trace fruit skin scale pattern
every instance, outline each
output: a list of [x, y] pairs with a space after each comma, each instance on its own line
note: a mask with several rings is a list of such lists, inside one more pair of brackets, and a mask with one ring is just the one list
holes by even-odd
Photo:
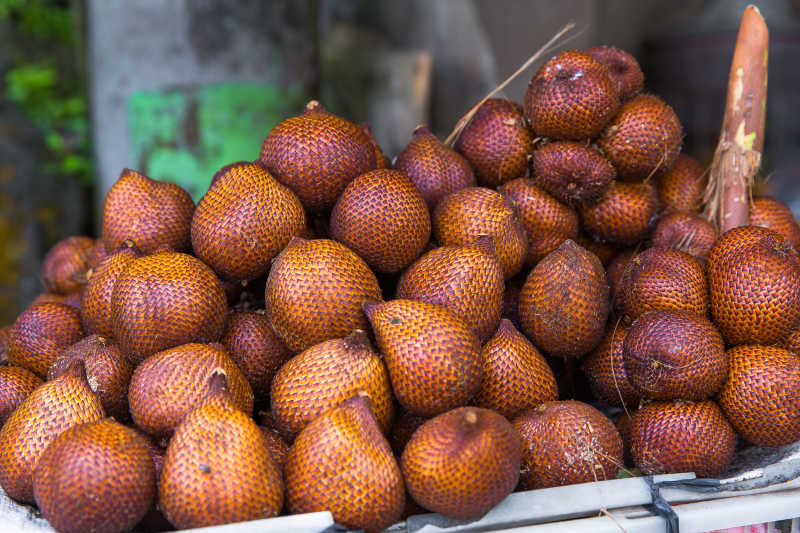
[[80, 340], [83, 336], [79, 309], [60, 303], [43, 303], [33, 305], [20, 314], [13, 326], [8, 345], [6, 355], [11, 364], [23, 367], [44, 378], [50, 365], [58, 358], [62, 350]]

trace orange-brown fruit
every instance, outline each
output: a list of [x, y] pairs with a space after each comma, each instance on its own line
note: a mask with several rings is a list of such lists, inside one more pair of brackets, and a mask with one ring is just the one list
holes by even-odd
[[532, 166], [535, 183], [560, 201], [570, 205], [595, 203], [601, 199], [616, 177], [616, 171], [609, 161], [594, 148], [578, 142], [564, 141], [545, 144], [532, 153]]
[[256, 398], [266, 398], [269, 394], [271, 385], [275, 375], [284, 363], [290, 359], [291, 353], [276, 336], [268, 319], [263, 311], [237, 311], [229, 314], [220, 342], [249, 382]]
[[94, 245], [88, 259], [88, 265], [90, 269], [94, 270], [108, 257], [109, 253], [102, 238], [101, 238], [94, 241]]
[[774, 198], [767, 196], [761, 196], [753, 199], [749, 212], [750, 224], [770, 228], [783, 236], [796, 250], [800, 250], [800, 228], [792, 212], [786, 204]]
[[599, 239], [622, 245], [631, 246], [646, 237], [655, 223], [659, 207], [659, 201], [655, 189], [650, 182], [638, 183], [626, 183], [615, 181], [600, 201], [593, 205], [584, 205], [580, 207], [580, 212], [583, 228], [595, 237]]
[[127, 359], [122, 356], [118, 346], [107, 339], [96, 335], [91, 335], [64, 349], [60, 356], [53, 362], [47, 373], [47, 380], [51, 381], [66, 372], [74, 360], [82, 360], [85, 366], [88, 381], [92, 390], [100, 400], [106, 414], [113, 417], [120, 422], [129, 419], [128, 402], [128, 388], [133, 372], [133, 367]]
[[622, 248], [616, 245], [588, 235], [582, 231], [579, 231], [578, 236], [575, 242], [597, 256], [600, 260], [604, 267], [607, 267], [613, 258], [619, 253]]
[[87, 281], [87, 273], [90, 268], [89, 263], [94, 250], [94, 240], [84, 236], [72, 236], [61, 241], [52, 247], [45, 257], [42, 267], [42, 281], [47, 291], [59, 294], [67, 294], [77, 291], [82, 290]]
[[357, 395], [315, 419], [298, 436], [290, 448], [284, 470], [288, 511], [293, 514], [321, 511], [330, 511], [335, 522], [351, 529], [363, 529], [369, 533], [381, 531], [399, 520], [405, 504], [405, 493], [402, 474], [388, 442], [380, 430], [366, 397]]
[[41, 513], [57, 531], [67, 533], [80, 533], [88, 531], [99, 533], [120, 533], [132, 530], [152, 505], [155, 493], [155, 472], [152, 458], [144, 437], [135, 430], [124, 426], [109, 418], [72, 427], [56, 437], [40, 457], [35, 469], [33, 484], [34, 497]]
[[445, 246], [433, 249], [422, 256], [403, 273], [397, 285], [397, 298], [424, 301], [448, 308], [470, 325], [481, 341], [487, 340], [494, 332], [499, 322], [502, 309], [504, 286], [504, 277], [502, 268], [495, 255], [493, 239], [488, 236], [478, 237], [475, 243], [463, 246]]
[[328, 239], [310, 240], [295, 238], [277, 257], [273, 263], [265, 288], [266, 312], [275, 332], [284, 344], [293, 352], [299, 352], [326, 340], [343, 337], [355, 329], [367, 329], [368, 322], [360, 306], [367, 300], [381, 299], [382, 294], [377, 279], [366, 263], [354, 252], [340, 243]]
[[465, 322], [453, 312], [441, 306], [420, 301], [400, 299], [387, 302], [372, 302], [364, 304], [364, 310], [371, 324], [378, 346], [388, 370], [393, 390], [397, 399], [402, 406], [418, 415], [433, 416], [468, 403], [479, 390], [483, 376], [480, 341]]
[[102, 239], [106, 250], [110, 251], [118, 249], [126, 240], [131, 240], [143, 254], [153, 253], [159, 246], [165, 245], [177, 252], [188, 250], [190, 246], [190, 227], [195, 205], [188, 193], [177, 185], [156, 181], [138, 172], [126, 168], [107, 194], [104, 205], [102, 219]]
[[728, 365], [722, 336], [707, 318], [688, 311], [661, 310], [645, 313], [634, 322], [624, 340], [622, 349], [625, 373], [633, 389], [644, 398], [665, 400], [675, 399], [702, 400], [711, 397], [721, 388], [726, 377]]
[[800, 355], [800, 328], [797, 328], [790, 333], [784, 340], [782, 344], [782, 347], [797, 355]]
[[514, 429], [520, 434], [522, 441], [522, 473], [520, 477], [520, 488], [527, 490], [614, 479], [623, 463], [623, 446], [621, 437], [611, 420], [598, 410], [588, 404], [571, 401], [547, 402], [518, 416], [513, 422]]
[[701, 215], [687, 212], [673, 212], [661, 218], [655, 228], [651, 236], [651, 242], [654, 247], [672, 248], [689, 254], [695, 257], [704, 265], [713, 246], [718, 236], [716, 228]]
[[137, 429], [132, 427], [139, 435], [143, 437], [153, 462], [156, 483], [158, 480], [163, 466], [163, 462], [166, 451], [162, 444], [165, 441], [158, 440]]
[[23, 367], [7, 365], [2, 365], [0, 368], [0, 427], [6, 422], [11, 415], [24, 401], [33, 391], [43, 383], [42, 379]]
[[188, 413], [177, 429], [168, 446], [158, 484], [159, 507], [170, 522], [178, 529], [197, 528], [273, 517], [279, 515], [284, 499], [284, 486], [279, 465], [272, 456], [262, 432], [249, 415], [238, 409], [238, 404], [228, 389], [224, 372], [215, 371], [208, 380], [202, 398]]
[[424, 423], [413, 435], [404, 450], [400, 463], [409, 494], [422, 507], [455, 519], [472, 519], [482, 516], [511, 493], [519, 480], [521, 460], [521, 444], [519, 435], [505, 418], [490, 410], [473, 407], [462, 407], [442, 414]]
[[694, 471], [698, 478], [719, 476], [732, 461], [736, 442], [736, 435], [717, 404], [710, 400], [695, 402], [679, 400], [675, 401], [659, 401], [646, 404], [633, 414], [630, 427], [631, 453], [635, 465], [648, 475]]
[[244, 376], [225, 350], [218, 344], [207, 345], [193, 343], [179, 346], [158, 353], [150, 357], [137, 367], [130, 382], [128, 395], [130, 412], [136, 426], [148, 434], [158, 437], [170, 437], [186, 414], [206, 393], [205, 385], [213, 373], [221, 369], [226, 374], [232, 399], [236, 407], [248, 415], [252, 413], [254, 399], [252, 389]]
[[345, 338], [325, 341], [302, 352], [291, 359], [279, 370], [272, 384], [271, 401], [270, 405], [276, 428], [283, 434], [292, 438], [317, 417], [361, 391], [369, 396], [374, 414], [382, 431], [388, 433], [394, 412], [389, 376], [381, 358], [372, 346], [366, 333], [362, 330], [356, 330]]
[[739, 435], [758, 446], [784, 446], [800, 440], [800, 356], [778, 347], [758, 345], [734, 347], [728, 351], [729, 362], [727, 379], [717, 398], [723, 412]]
[[258, 426], [264, 437], [271, 456], [273, 457], [282, 472], [289, 450], [289, 445], [279, 433], [279, 432], [273, 429], [262, 426]]
[[374, 169], [377, 165], [375, 148], [369, 138], [359, 127], [345, 119], [328, 112], [317, 101], [310, 101], [302, 114], [286, 119], [274, 127], [266, 137], [261, 149], [260, 159], [275, 178], [294, 192], [309, 212], [321, 211], [331, 207], [349, 182], [359, 175]]
[[665, 211], [684, 212], [699, 212], [702, 206], [702, 202], [708, 180], [708, 176], [700, 162], [691, 156], [684, 154], [679, 154], [674, 163], [663, 171], [659, 173], [656, 179], [658, 194]]
[[510, 419], [524, 410], [533, 408], [547, 401], [558, 400], [558, 390], [553, 372], [542, 355], [514, 326], [510, 321], [504, 319], [500, 323], [496, 333], [483, 347], [481, 354], [483, 360], [484, 376], [481, 387], [473, 402], [477, 406], [493, 410]]
[[529, 274], [520, 294], [519, 306], [520, 320], [523, 331], [533, 344], [551, 356], [580, 357], [596, 347], [603, 335], [609, 311], [609, 291], [604, 268], [597, 257], [568, 239], [556, 250], [540, 261]]
[[534, 133], [527, 127], [522, 107], [518, 104], [505, 99], [493, 98], [487, 100], [480, 106], [459, 136], [454, 147], [470, 164], [474, 170], [479, 184], [488, 187], [495, 187], [512, 179], [524, 176], [528, 173], [528, 157], [533, 148]]
[[389, 436], [389, 441], [396, 456], [400, 457], [407, 444], [418, 428], [430, 418], [417, 415], [410, 411], [401, 409], [393, 424], [391, 432]]
[[53, 361], [60, 355], [62, 350], [84, 337], [78, 308], [59, 303], [43, 303], [30, 306], [19, 315], [14, 323], [7, 348], [7, 358], [11, 364], [23, 367], [43, 378]]
[[618, 48], [611, 46], [596, 46], [586, 50], [586, 52], [607, 68], [612, 79], [616, 81], [620, 99], [625, 100], [639, 93], [643, 88], [644, 80], [644, 76], [638, 63], [634, 56], [627, 52]]
[[272, 259], [287, 245], [291, 238], [301, 233], [306, 227], [305, 213], [302, 205], [293, 192], [273, 178], [260, 162], [240, 162], [225, 166], [217, 173], [216, 180], [197, 205], [191, 224], [191, 239], [194, 253], [223, 279], [232, 280], [253, 280], [267, 273]]
[[611, 300], [614, 307], [618, 306], [621, 302], [618, 301], [619, 295], [619, 290], [623, 276], [630, 262], [637, 253], [636, 249], [627, 249], [617, 254], [606, 267], [606, 276], [610, 291]]
[[361, 123], [357, 125], [368, 138], [374, 149], [376, 160], [376, 169], [387, 169], [392, 167], [391, 162], [385, 155], [375, 139], [370, 126], [366, 123]]
[[528, 244], [527, 264], [532, 267], [548, 254], [557, 248], [567, 239], [576, 239], [579, 232], [579, 221], [576, 211], [567, 205], [560, 202], [535, 184], [535, 180], [528, 178], [520, 178], [511, 181], [499, 187], [498, 191], [513, 204], [524, 227], [527, 236]]
[[751, 344], [778, 344], [800, 324], [800, 258], [789, 242], [772, 230], [756, 226], [741, 226], [731, 229], [722, 235], [711, 250], [706, 264], [712, 317], [728, 345]]
[[66, 295], [46, 292], [39, 294], [31, 303], [30, 307], [43, 303], [58, 303], [77, 308], [80, 310], [82, 303], [83, 291], [77, 291]]
[[221, 283], [212, 270], [199, 260], [186, 254], [165, 252], [139, 258], [131, 262], [118, 277], [112, 293], [111, 306], [113, 337], [119, 345], [121, 350], [135, 365], [154, 353], [190, 342], [213, 342], [218, 340], [222, 334], [227, 313], [227, 300]]
[[625, 369], [623, 355], [623, 344], [630, 328], [622, 324], [611, 323], [599, 345], [582, 362], [582, 368], [587, 378], [593, 395], [599, 400], [608, 405], [634, 409], [640, 400], [640, 395], [630, 384]]
[[82, 423], [98, 421], [105, 416], [100, 401], [92, 392], [86, 377], [83, 363], [77, 360], [64, 375], [57, 379], [43, 384], [34, 390], [11, 415], [0, 430], [0, 484], [8, 496], [22, 503], [34, 503], [33, 486], [34, 469], [40, 456], [55, 437], [71, 427]]
[[369, 172], [358, 177], [349, 183], [336, 202], [331, 213], [330, 231], [333, 238], [349, 247], [361, 257], [375, 270], [382, 273], [394, 273], [403, 269], [421, 254], [430, 237], [431, 229], [430, 215], [424, 199], [408, 176], [396, 170], [381, 169]]
[[10, 339], [11, 332], [13, 328], [13, 325], [7, 325], [0, 328], [0, 364], [8, 363], [6, 354], [8, 343]]
[[606, 67], [590, 55], [583, 52], [571, 50], [562, 52], [553, 57], [541, 67], [530, 81], [525, 97], [525, 115], [537, 136], [550, 138], [579, 140], [596, 137], [616, 114], [620, 106], [620, 100], [617, 84]]
[[506, 280], [520, 271], [525, 261], [528, 249], [526, 232], [517, 212], [510, 200], [504, 198], [499, 192], [480, 187], [473, 187], [458, 190], [442, 199], [433, 212], [432, 221], [434, 238], [442, 246], [456, 246], [470, 244], [482, 235], [491, 235], [494, 239], [497, 256], [503, 269]]
[[642, 181], [660, 170], [665, 170], [670, 168], [678, 156], [682, 141], [682, 126], [673, 109], [656, 95], [641, 94], [623, 103], [614, 119], [608, 126], [598, 140], [598, 145], [617, 170], [618, 179], [629, 181]]
[[425, 126], [419, 126], [414, 131], [411, 142], [399, 153], [395, 161], [394, 168], [408, 175], [417, 188], [428, 206], [431, 211], [442, 198], [455, 191], [463, 188], [476, 186], [476, 179], [472, 168], [467, 160], [461, 155], [443, 143]]
[[81, 300], [81, 318], [84, 330], [89, 334], [94, 333], [106, 337], [113, 337], [113, 328], [111, 306], [111, 299], [114, 287], [119, 276], [130, 263], [141, 256], [137, 247], [130, 241], [126, 241], [121, 247], [103, 260], [90, 275]]

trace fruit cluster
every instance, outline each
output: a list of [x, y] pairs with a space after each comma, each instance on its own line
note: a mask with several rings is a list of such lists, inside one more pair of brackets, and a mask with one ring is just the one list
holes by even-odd
[[257, 160], [222, 167], [197, 206], [180, 187], [125, 169], [106, 197], [100, 238], [70, 237], [50, 250], [42, 271], [46, 291], [0, 335], [5, 366], [0, 367], [0, 486], [18, 502], [34, 503], [58, 531], [121, 532], [165, 519], [180, 529], [324, 510], [348, 528], [380, 531], [409, 514], [430, 510], [458, 519], [478, 518], [513, 491], [615, 478], [628, 463], [646, 474], [686, 471], [717, 477], [732, 460], [738, 437], [756, 445], [777, 446], [800, 440], [800, 229], [786, 206], [768, 197], [754, 200], [750, 223], [721, 235], [699, 214], [706, 180], [701, 164], [680, 152], [681, 126], [669, 104], [643, 91], [643, 76], [633, 56], [613, 47], [558, 53], [531, 79], [524, 106], [499, 98], [483, 102], [450, 149], [425, 127], [416, 128], [409, 145], [390, 163], [365, 128], [328, 112], [315, 102], [268, 133]]

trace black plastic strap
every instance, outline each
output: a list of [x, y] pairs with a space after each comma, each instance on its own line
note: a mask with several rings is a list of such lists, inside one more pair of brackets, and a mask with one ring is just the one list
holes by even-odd
[[664, 518], [666, 525], [666, 533], [679, 533], [679, 519], [675, 511], [672, 507], [662, 496], [660, 492], [661, 483], [655, 483], [652, 476], [645, 476], [644, 479], [650, 488], [652, 503], [644, 506], [645, 509], [658, 516]]
[[364, 533], [364, 529], [354, 530], [350, 530], [346, 527], [340, 524], [334, 523], [323, 530], [319, 533]]

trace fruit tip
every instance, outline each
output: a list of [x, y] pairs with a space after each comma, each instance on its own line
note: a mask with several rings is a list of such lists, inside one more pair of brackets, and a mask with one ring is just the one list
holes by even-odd
[[478, 420], [478, 418], [476, 412], [472, 409], [467, 409], [464, 415], [464, 420], [469, 424], [476, 424]]
[[496, 247], [495, 240], [493, 236], [488, 234], [483, 234], [478, 236], [476, 240], [472, 244], [482, 250], [486, 253], [494, 257], [497, 257], [497, 252]]
[[315, 100], [310, 100], [306, 105], [305, 107], [306, 111], [310, 111], [321, 110], [322, 106], [319, 101]]
[[221, 368], [217, 368], [212, 373], [208, 380], [209, 393], [213, 394], [228, 393], [228, 381], [226, 372]]
[[515, 333], [517, 331], [515, 325], [510, 320], [506, 318], [502, 318], [497, 329], [496, 335], [502, 334], [506, 335]]
[[344, 348], [350, 350], [371, 349], [369, 338], [365, 330], [360, 329], [354, 329], [348, 336], [344, 338]]
[[62, 375], [66, 375], [76, 377], [81, 377], [87, 380], [85, 361], [81, 358], [77, 358], [70, 362], [66, 369]]
[[370, 322], [373, 322], [374, 318], [379, 306], [383, 303], [379, 301], [371, 299], [366, 299], [362, 304], [362, 309], [364, 313], [367, 317]]
[[420, 124], [415, 127], [415, 128], [412, 135], [414, 136], [421, 135], [432, 135], [432, 132], [426, 125]]

